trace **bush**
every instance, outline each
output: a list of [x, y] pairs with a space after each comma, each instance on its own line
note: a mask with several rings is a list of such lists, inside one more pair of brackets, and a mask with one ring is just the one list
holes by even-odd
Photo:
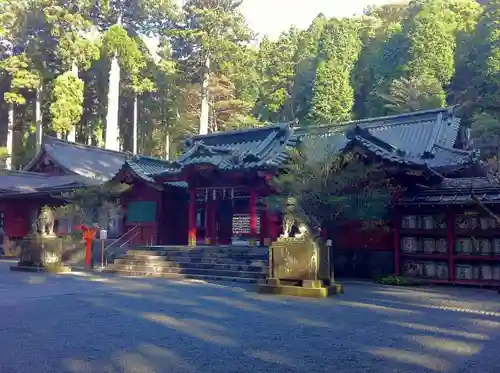
[[377, 282], [384, 285], [401, 286], [406, 286], [413, 285], [414, 283], [408, 279], [404, 277], [393, 275], [391, 275], [386, 277], [382, 277], [377, 280]]
[[69, 272], [71, 269], [60, 262], [57, 262], [53, 263], [47, 263], [44, 265], [44, 269], [48, 272], [53, 273], [62, 273]]

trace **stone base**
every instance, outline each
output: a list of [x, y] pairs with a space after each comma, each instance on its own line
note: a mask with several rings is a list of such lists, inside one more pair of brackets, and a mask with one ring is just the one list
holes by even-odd
[[[34, 266], [18, 265], [13, 265], [9, 267], [11, 271], [30, 272], [49, 272], [43, 267]], [[58, 271], [53, 273], [69, 273], [71, 272], [71, 268], [67, 266], [62, 266]]]
[[55, 273], [71, 273], [72, 271], [71, 267], [64, 265], [66, 266], [61, 267], [61, 269]]
[[13, 265], [11, 267], [10, 265], [10, 270], [14, 271], [29, 272], [46, 272], [45, 268], [41, 267], [33, 266]]
[[266, 283], [258, 284], [257, 293], [304, 297], [315, 298], [325, 298], [334, 295], [344, 294], [343, 285], [335, 283], [330, 286], [296, 286], [280, 284], [278, 279], [268, 279]]

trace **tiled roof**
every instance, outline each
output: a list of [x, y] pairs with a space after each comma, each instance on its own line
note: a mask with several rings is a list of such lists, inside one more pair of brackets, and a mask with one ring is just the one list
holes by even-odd
[[460, 121], [453, 113], [453, 108], [445, 108], [432, 110], [344, 123], [339, 126], [324, 126], [314, 129], [296, 129], [296, 135], [302, 138], [311, 137], [315, 140], [308, 142], [313, 145], [309, 151], [313, 154], [322, 151], [329, 143], [332, 149], [342, 150], [349, 146], [357, 144], [374, 155], [385, 160], [414, 167], [430, 168], [436, 171], [448, 171], [453, 168], [462, 167], [477, 161], [477, 153], [454, 148], [459, 133]]
[[[123, 165], [127, 157], [126, 153], [109, 150], [96, 147], [73, 143], [47, 136], [44, 136], [43, 143], [43, 149], [57, 165], [61, 167], [71, 174], [75, 174], [105, 182], [113, 178]], [[40, 152], [38, 156], [32, 160], [25, 170], [30, 172], [44, 152]]]
[[476, 203], [471, 196], [475, 195], [480, 200], [485, 203], [500, 203], [500, 184], [494, 180], [484, 177], [473, 177], [471, 178], [459, 178], [453, 179], [447, 178], [443, 179], [441, 183], [430, 188], [425, 188], [421, 187], [415, 190], [407, 192], [397, 201], [397, 205], [412, 205], [447, 204], [472, 204]]
[[65, 175], [57, 176], [31, 172], [21, 171], [2, 171], [0, 174], [0, 198], [2, 195], [19, 194], [25, 195], [32, 194], [37, 194], [45, 192], [49, 192], [58, 190], [71, 189], [88, 185], [91, 180], [77, 175]]
[[[134, 156], [125, 153], [72, 143], [46, 136], [43, 145], [44, 152], [52, 158], [55, 163], [72, 174], [79, 175], [104, 182], [110, 180], [122, 170], [128, 168], [144, 179], [153, 182], [155, 176], [180, 174], [186, 166], [205, 164], [212, 165], [224, 171], [240, 169], [262, 169], [279, 167], [287, 158], [287, 150], [301, 143], [312, 160], [335, 155], [350, 146], [357, 144], [378, 157], [388, 161], [413, 167], [431, 168], [439, 173], [459, 169], [476, 161], [475, 153], [454, 148], [459, 131], [459, 119], [454, 116], [451, 109], [432, 110], [325, 126], [302, 128], [292, 128], [287, 124], [278, 124], [246, 130], [223, 132], [191, 137], [186, 141], [184, 153], [172, 163], [148, 157]], [[26, 167], [27, 172], [38, 161], [37, 157]]]
[[30, 171], [45, 151], [57, 165], [66, 170], [68, 174], [74, 174], [102, 182], [108, 181], [115, 177], [120, 171], [126, 167], [130, 167], [137, 175], [149, 181], [153, 181], [150, 175], [162, 171], [169, 166], [169, 162], [158, 159], [105, 149], [97, 147], [78, 144], [58, 139], [48, 136], [44, 136], [43, 143], [43, 151], [24, 169]]
[[130, 156], [124, 163], [120, 169], [117, 174], [123, 170], [130, 169], [139, 177], [145, 180], [150, 182], [154, 182], [152, 175], [157, 174], [163, 172], [166, 168], [170, 167], [170, 162], [162, 160], [144, 156]]
[[248, 130], [223, 132], [191, 137], [186, 141], [184, 154], [171, 163], [170, 167], [156, 174], [173, 174], [181, 172], [187, 166], [198, 164], [207, 164], [212, 165], [222, 170], [233, 170], [243, 168], [248, 169], [257, 168], [262, 169], [279, 166], [287, 157], [287, 147], [295, 145], [291, 135], [291, 128], [285, 124], [277, 124]]
[[357, 121], [332, 125], [301, 128], [291, 128], [287, 125], [274, 125], [248, 130], [224, 132], [192, 137], [186, 143], [184, 153], [167, 168], [157, 173], [163, 175], [180, 173], [185, 166], [197, 164], [210, 164], [222, 170], [232, 170], [240, 168], [264, 168], [280, 166], [287, 159], [287, 149], [300, 143], [307, 153], [309, 159], [317, 160], [337, 154], [350, 146], [359, 145], [377, 157], [387, 161], [419, 168], [430, 168], [437, 172], [454, 172], [477, 161], [477, 155], [473, 152], [455, 148], [460, 127], [460, 120], [453, 114], [453, 108], [438, 109]]

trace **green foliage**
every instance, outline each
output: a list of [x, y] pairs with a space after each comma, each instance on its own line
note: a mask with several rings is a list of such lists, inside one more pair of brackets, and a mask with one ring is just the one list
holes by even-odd
[[361, 49], [361, 43], [358, 32], [359, 24], [353, 20], [347, 19], [340, 20], [332, 19], [326, 24], [319, 43], [319, 55], [309, 117], [312, 123], [320, 124], [344, 121], [350, 119], [354, 102], [354, 91], [351, 85], [351, 75]]
[[487, 2], [484, 9], [484, 12], [480, 20], [477, 30], [478, 36], [481, 36], [480, 46], [488, 50], [485, 56], [484, 65], [486, 76], [491, 78], [498, 84], [500, 84], [500, 5], [500, 0], [493, 0]]
[[137, 71], [144, 63], [143, 57], [135, 40], [129, 36], [126, 30], [121, 25], [112, 25], [105, 33], [103, 37], [103, 53], [111, 58], [115, 56], [117, 57], [122, 68], [127, 71]]
[[0, 169], [5, 169], [6, 165], [6, 162], [10, 155], [7, 148], [5, 147], [0, 147]]
[[294, 118], [293, 97], [294, 82], [296, 65], [295, 64], [295, 57], [299, 35], [299, 31], [293, 28], [281, 35], [275, 43], [265, 38], [261, 43], [258, 56], [259, 60], [258, 68], [262, 78], [262, 84], [260, 88], [259, 106], [258, 110], [261, 115], [261, 119], [268, 121], [289, 121]]
[[404, 64], [408, 47], [408, 42], [403, 31], [403, 21], [407, 18], [408, 8], [406, 4], [391, 4], [378, 7], [372, 7], [365, 10], [367, 17], [362, 20], [360, 36], [364, 45], [352, 74], [352, 83], [356, 94], [356, 98], [354, 111], [356, 116], [362, 118], [387, 115], [387, 111], [384, 107], [384, 103], [378, 93], [387, 93], [392, 82], [402, 76]]
[[346, 207], [343, 199], [339, 197], [351, 194], [370, 195], [377, 190], [390, 190], [390, 181], [380, 165], [366, 165], [361, 156], [352, 153], [334, 154], [331, 149], [319, 149], [314, 139], [305, 141], [300, 148], [291, 150], [289, 161], [280, 174], [271, 181], [278, 194], [267, 199], [267, 203], [271, 209], [284, 212], [290, 201], [294, 201], [297, 217], [310, 228], [310, 232], [316, 232], [326, 224], [335, 221]]
[[76, 37], [75, 40], [73, 35], [63, 34], [59, 40], [58, 48], [56, 53], [63, 63], [63, 64], [67, 69], [71, 68], [73, 63], [83, 70], [87, 70], [91, 67], [93, 62], [99, 60], [100, 56], [101, 48], [99, 41], [87, 40], [81, 37]]
[[[106, 122], [110, 60], [115, 55], [120, 65], [119, 120], [124, 149], [130, 151], [135, 105], [137, 99], [138, 147], [140, 153], [163, 157], [169, 147], [171, 155], [178, 152], [185, 137], [198, 132], [202, 80], [209, 78], [210, 129], [219, 131], [258, 126], [266, 122], [299, 122], [301, 126], [392, 114], [453, 104], [459, 104], [464, 123], [472, 126], [473, 132], [486, 127], [481, 139], [495, 139], [495, 126], [483, 126], [479, 123], [498, 120], [500, 109], [500, 51], [499, 44], [500, 0], [478, 2], [474, 0], [418, 0], [368, 7], [362, 17], [339, 19], [319, 15], [306, 30], [288, 29], [276, 40], [264, 39], [254, 46], [253, 34], [240, 11], [241, 0], [188, 0], [180, 10], [174, 0], [125, 0], [87, 1], [40, 0], [24, 1], [0, 0], [0, 91], [5, 103], [14, 104], [15, 118], [14, 158], [16, 168], [27, 162], [34, 151], [35, 93], [42, 87], [42, 108], [44, 131], [50, 133], [76, 128], [78, 142], [101, 145]], [[69, 71], [76, 73], [83, 83], [83, 102], [82, 84], [69, 78]], [[211, 69], [204, 68], [208, 56]], [[5, 111], [2, 122], [7, 123]]]
[[80, 216], [83, 223], [87, 225], [95, 224], [99, 221], [98, 209], [111, 206], [115, 204], [119, 197], [130, 189], [129, 185], [110, 182], [105, 184], [100, 184], [83, 188], [76, 189], [73, 191], [64, 193], [56, 197], [62, 200], [62, 206], [58, 208], [57, 213], [64, 216]]
[[406, 31], [409, 42], [408, 58], [405, 69], [410, 77], [417, 78], [424, 77], [437, 79], [443, 86], [449, 83], [454, 73], [454, 51], [456, 46], [455, 33], [457, 26], [453, 14], [446, 5], [447, 1], [441, 0], [429, 0], [425, 1], [414, 1], [410, 3], [410, 15], [405, 24]]
[[40, 86], [41, 80], [40, 74], [35, 70], [33, 70], [33, 66], [26, 53], [20, 53], [22, 54], [11, 56], [0, 62], [0, 69], [10, 80], [10, 90], [4, 93], [4, 99], [6, 103], [25, 104], [27, 99], [20, 93], [26, 90], [33, 90]]
[[408, 286], [415, 285], [415, 283], [404, 277], [393, 275], [389, 275], [391, 276], [383, 277], [378, 279], [377, 282], [383, 285], [402, 286]]
[[54, 88], [52, 92], [52, 103], [50, 107], [50, 111], [52, 116], [52, 129], [57, 133], [65, 133], [70, 131], [79, 121], [83, 112], [83, 99], [84, 83], [71, 72], [66, 72], [59, 76], [55, 79]]
[[472, 118], [471, 135], [475, 145], [481, 150], [481, 154], [483, 158], [498, 157], [500, 153], [500, 116], [494, 116], [486, 112], [480, 112], [474, 114]]
[[386, 102], [385, 107], [390, 113], [398, 114], [442, 107], [445, 105], [446, 98], [439, 82], [432, 78], [424, 78], [420, 79], [414, 78], [405, 78], [403, 77], [393, 81], [389, 88], [389, 94], [382, 93], [378, 93], [379, 97]]
[[[182, 15], [182, 23], [172, 30], [167, 31], [173, 40], [174, 50], [176, 57], [180, 57], [183, 62], [182, 66], [185, 73], [193, 79], [201, 79], [206, 59], [209, 55], [211, 62], [211, 71], [225, 74], [236, 68], [238, 60], [244, 50], [244, 45], [251, 39], [251, 32], [239, 10], [241, 1], [237, 0], [189, 0], [184, 3]], [[226, 57], [231, 55], [231, 59]]]
[[56, 262], [54, 263], [46, 263], [44, 266], [45, 271], [51, 273], [64, 273], [69, 272], [71, 271], [70, 267], [68, 267], [61, 262]]
[[301, 123], [307, 124], [308, 120], [308, 114], [311, 109], [311, 102], [313, 98], [314, 86], [316, 78], [316, 73], [318, 61], [317, 57], [319, 53], [320, 40], [328, 20], [324, 16], [320, 14], [306, 31], [301, 33], [298, 43], [295, 59], [296, 61], [294, 78], [293, 101], [293, 110], [297, 119]]

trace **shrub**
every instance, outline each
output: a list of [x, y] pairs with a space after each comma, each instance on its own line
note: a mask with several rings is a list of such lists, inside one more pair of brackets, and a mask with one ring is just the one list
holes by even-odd
[[48, 272], [53, 273], [63, 273], [71, 271], [69, 270], [71, 269], [63, 264], [64, 263], [59, 262], [55, 262], [53, 263], [47, 263], [44, 265], [44, 269]]
[[377, 280], [377, 282], [384, 285], [401, 286], [406, 286], [413, 285], [413, 282], [408, 279], [404, 277], [393, 275], [391, 275], [386, 277], [382, 277]]

